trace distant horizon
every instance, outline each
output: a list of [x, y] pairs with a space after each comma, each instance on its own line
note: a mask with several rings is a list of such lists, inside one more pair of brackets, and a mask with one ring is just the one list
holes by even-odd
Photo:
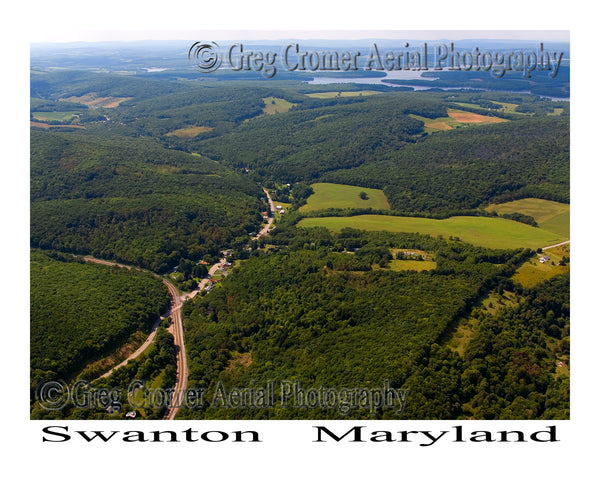
[[408, 30], [404, 31], [382, 30], [334, 30], [330, 31], [318, 30], [216, 30], [194, 31], [91, 31], [84, 31], [40, 33], [41, 37], [30, 40], [30, 45], [45, 44], [100, 43], [167, 42], [188, 41], [200, 39], [223, 41], [284, 41], [292, 39], [316, 41], [368, 41], [372, 40], [439, 41], [443, 40], [458, 41], [470, 40], [503, 41], [541, 41], [570, 43], [570, 32], [566, 30]]

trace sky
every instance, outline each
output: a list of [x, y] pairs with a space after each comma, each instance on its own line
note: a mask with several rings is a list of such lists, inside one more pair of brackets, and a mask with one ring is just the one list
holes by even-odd
[[[25, 29], [17, 29], [17, 33], [25, 34], [30, 42], [52, 42], [161, 39], [186, 40], [202, 37], [217, 40], [239, 39], [250, 40], [254, 34], [261, 39], [300, 38], [346, 39], [369, 38], [403, 38], [435, 40], [431, 32], [439, 32], [438, 39], [491, 38], [515, 38], [515, 30], [519, 30], [519, 40], [536, 39], [546, 35], [549, 39], [568, 40], [571, 21], [577, 15], [562, 2], [546, 0], [541, 7], [537, 2], [524, 2], [520, 0], [505, 0], [482, 7], [482, 2], [473, 0], [429, 0], [425, 2], [402, 2], [387, 0], [305, 0], [286, 2], [271, 0], [234, 0], [220, 1], [172, 0], [168, 2], [152, 0], [142, 2], [122, 0], [105, 0], [101, 3], [76, 0], [31, 1], [12, 8], [21, 9], [26, 21]], [[471, 31], [457, 34], [461, 30]]]
[[80, 41], [87, 42], [111, 41], [168, 40], [190, 40], [198, 38], [217, 40], [272, 40], [293, 38], [298, 39], [313, 39], [350, 40], [375, 38], [396, 39], [426, 40], [499, 39], [524, 40], [569, 41], [569, 30], [563, 30], [380, 30], [310, 30], [231, 30], [227, 29], [219, 30], [206, 29], [198, 30], [156, 30], [152, 31], [140, 30], [75, 30], [50, 29], [35, 32], [31, 39], [31, 43]]

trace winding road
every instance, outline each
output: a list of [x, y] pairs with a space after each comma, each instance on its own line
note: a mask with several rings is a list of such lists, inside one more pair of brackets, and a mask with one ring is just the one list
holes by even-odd
[[173, 399], [165, 415], [164, 419], [169, 420], [173, 420], [182, 402], [187, 388], [188, 368], [184, 342], [183, 323], [181, 309], [183, 303], [182, 298], [175, 286], [170, 282], [163, 280], [169, 291], [173, 300], [171, 311], [171, 317], [172, 323], [169, 329], [173, 336], [177, 352], [177, 380], [174, 390]]
[[[211, 276], [226, 262], [226, 258], [221, 258], [219, 262], [213, 265], [209, 270], [207, 277], [200, 281], [197, 287], [192, 292], [185, 294], [180, 294], [174, 284], [162, 277], [162, 281], [167, 287], [172, 299], [170, 312], [166, 314], [171, 317], [172, 324], [168, 329], [173, 336], [177, 354], [177, 378], [172, 400], [164, 417], [165, 420], [173, 420], [184, 401], [187, 387], [188, 372], [187, 358], [185, 350], [183, 321], [181, 307], [186, 300], [192, 298], [206, 287]], [[101, 377], [107, 377], [115, 370], [127, 364], [127, 362], [139, 356], [153, 341], [159, 324], [163, 317], [154, 324], [150, 334], [144, 343], [129, 357]], [[264, 226], [255, 238], [257, 239], [268, 234], [274, 220], [275, 206], [269, 192], [263, 188], [268, 200], [271, 215]], [[92, 257], [86, 255], [83, 260], [94, 263], [130, 269], [135, 267]]]

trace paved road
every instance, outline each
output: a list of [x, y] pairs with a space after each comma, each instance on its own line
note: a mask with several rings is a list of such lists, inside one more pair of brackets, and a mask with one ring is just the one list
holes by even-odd
[[[174, 391], [173, 401], [167, 410], [164, 419], [169, 420], [174, 419], [182, 403], [187, 386], [188, 370], [184, 341], [184, 331], [181, 307], [186, 300], [193, 297], [205, 288], [211, 276], [227, 261], [223, 258], [210, 268], [207, 278], [203, 279], [193, 291], [187, 294], [180, 294], [176, 287], [169, 281], [163, 278], [163, 282], [167, 287], [172, 299], [170, 315], [172, 323], [168, 330], [173, 334], [177, 355], [177, 379]], [[152, 332], [143, 345], [124, 361], [102, 376], [108, 376], [116, 369], [124, 365], [130, 360], [141, 354], [153, 341], [159, 321], [153, 327]], [[267, 223], [255, 238], [257, 239], [268, 234], [274, 220], [275, 205], [267, 190], [263, 189], [267, 197], [271, 213]], [[117, 266], [130, 269], [130, 266], [86, 256], [83, 260], [110, 266]]]
[[274, 220], [275, 205], [269, 193], [266, 189], [263, 188], [263, 190], [267, 196], [267, 201], [268, 199], [269, 206], [271, 213], [271, 215], [267, 221], [267, 223], [254, 239], [258, 239], [263, 236], [268, 234]]
[[164, 279], [163, 282], [167, 287], [173, 299], [171, 314], [172, 325], [169, 329], [173, 336], [177, 352], [177, 379], [174, 391], [173, 401], [168, 409], [164, 419], [173, 420], [182, 403], [187, 386], [188, 370], [185, 350], [183, 328], [183, 323], [181, 311], [182, 301], [182, 297], [172, 283]]

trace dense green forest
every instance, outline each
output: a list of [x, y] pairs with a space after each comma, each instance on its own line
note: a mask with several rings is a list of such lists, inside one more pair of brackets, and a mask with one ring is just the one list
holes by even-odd
[[[279, 239], [279, 250], [253, 255], [216, 290], [185, 305], [186, 331], [190, 360], [190, 384], [214, 393], [220, 382], [228, 389], [265, 385], [269, 382], [299, 381], [304, 389], [376, 386], [387, 379], [392, 387], [410, 389], [410, 397], [404, 418], [529, 418], [525, 412], [536, 405], [530, 417], [566, 418], [564, 395], [552, 391], [565, 389], [552, 375], [554, 367], [552, 353], [542, 340], [546, 334], [559, 339], [568, 335], [568, 299], [563, 292], [550, 303], [543, 301], [550, 294], [542, 288], [528, 292], [510, 282], [509, 276], [532, 251], [493, 251], [413, 234], [397, 235], [346, 230], [336, 236], [323, 230], [282, 231], [273, 240]], [[482, 321], [482, 328], [463, 358], [443, 345], [448, 332], [492, 290], [518, 290], [526, 301], [522, 307]], [[208, 402], [204, 409], [186, 412], [192, 418], [347, 418], [330, 409], [286, 408], [218, 408]], [[429, 272], [386, 270], [391, 248], [420, 248], [435, 256], [438, 268]], [[499, 364], [509, 377], [498, 388], [489, 379]], [[489, 330], [511, 328], [506, 334], [511, 344], [502, 343]], [[359, 409], [350, 413], [350, 418], [370, 418], [368, 413]], [[374, 418], [394, 418], [395, 411], [379, 411]], [[476, 385], [463, 384], [460, 378], [477, 379]], [[546, 372], [533, 382], [532, 371]], [[494, 404], [486, 404], [484, 398], [493, 393]], [[529, 316], [539, 323], [533, 331]], [[547, 320], [549, 310], [555, 311], [551, 321]], [[553, 289], [565, 284], [555, 280]], [[511, 355], [517, 355], [517, 364], [512, 363]], [[471, 372], [478, 367], [482, 375]]]
[[[183, 418], [389, 418], [430, 419], [569, 418], [569, 378], [557, 366], [557, 358], [569, 363], [569, 281], [568, 272], [526, 289], [512, 277], [518, 267], [536, 254], [529, 250], [493, 250], [472, 246], [458, 239], [345, 229], [336, 234], [322, 228], [304, 229], [296, 225], [301, 216], [353, 215], [371, 213], [442, 218], [452, 215], [493, 215], [482, 210], [485, 205], [530, 197], [569, 203], [570, 159], [569, 104], [523, 93], [500, 91], [415, 91], [383, 84], [307, 84], [292, 74], [265, 82], [258, 74], [241, 79], [227, 71], [206, 79], [175, 69], [153, 74], [143, 71], [126, 75], [85, 71], [91, 64], [74, 71], [31, 71], [31, 386], [48, 379], [74, 379], [86, 365], [150, 326], [167, 307], [170, 299], [160, 280], [149, 273], [78, 263], [71, 254], [88, 254], [137, 266], [163, 276], [176, 270], [187, 290], [230, 248], [231, 273], [183, 306], [190, 389], [242, 388], [286, 381], [300, 382], [303, 388], [381, 387], [382, 382], [410, 392], [404, 411], [354, 409], [344, 416], [336, 409], [286, 408], [228, 408], [212, 405], [210, 394], [201, 408], [179, 411]], [[92, 386], [125, 390], [138, 378], [155, 388], [170, 388], [175, 382], [175, 348], [165, 320], [153, 344], [142, 356]], [[383, 190], [392, 210], [345, 209], [299, 212], [317, 181]], [[32, 401], [32, 418], [122, 418], [125, 411], [135, 411], [138, 418], [162, 418], [164, 407], [142, 407], [126, 400], [119, 412], [108, 412], [104, 405], [84, 410], [69, 407], [50, 413]], [[269, 235], [253, 241], [268, 215], [263, 186], [286, 208]], [[483, 88], [497, 89], [501, 80], [441, 74], [434, 85], [447, 86], [481, 82]], [[528, 91], [569, 95], [567, 69], [555, 84], [532, 81]], [[467, 317], [477, 325], [459, 352], [449, 342]], [[419, 272], [399, 264], [426, 255], [436, 266]], [[537, 226], [534, 217], [519, 212], [504, 214], [507, 218]], [[491, 294], [510, 300], [498, 308], [485, 308]], [[506, 78], [507, 89], [526, 89], [522, 79]], [[455, 112], [472, 115], [470, 120], [454, 120]]]
[[62, 133], [31, 132], [31, 242], [34, 247], [89, 254], [133, 264], [163, 273], [178, 265], [181, 259], [199, 260], [206, 256], [210, 259], [219, 255], [220, 249], [238, 242], [246, 242], [248, 234], [256, 230], [262, 220], [259, 212], [266, 207], [258, 200], [262, 192], [257, 185], [217, 163], [202, 157], [165, 149], [149, 139], [108, 138], [100, 136]]
[[59, 253], [32, 250], [30, 265], [31, 288], [30, 363], [32, 389], [41, 381], [59, 378], [66, 379], [73, 378], [89, 360], [103, 355], [126, 341], [131, 334], [139, 330], [148, 332], [161, 313], [167, 310], [171, 298], [160, 280], [146, 272], [81, 263], [72, 256]]
[[448, 210], [472, 209], [488, 202], [502, 202], [527, 197], [542, 198], [569, 203], [569, 149], [568, 120], [560, 117], [542, 117], [512, 121], [501, 124], [478, 126], [475, 133], [471, 129], [461, 129], [432, 135], [426, 140], [397, 151], [392, 151], [378, 161], [361, 167], [334, 172], [324, 176], [322, 180], [337, 183], [351, 184], [383, 189], [393, 209], [406, 212], [417, 211], [432, 212]]
[[[154, 341], [140, 357], [129, 361], [126, 365], [116, 370], [107, 378], [101, 378], [91, 382], [87, 378], [69, 383], [69, 388], [78, 394], [62, 408], [54, 410], [44, 408], [37, 402], [32, 405], [31, 419], [60, 419], [65, 418], [79, 420], [125, 419], [128, 413], [133, 412], [142, 419], [162, 419], [167, 405], [149, 400], [152, 389], [166, 391], [174, 386], [176, 379], [176, 369], [175, 364], [176, 352], [172, 336], [167, 330], [164, 323], [158, 327]], [[100, 396], [98, 392], [106, 392]], [[137, 381], [143, 378], [143, 382]], [[139, 392], [135, 391], [138, 386]]]

